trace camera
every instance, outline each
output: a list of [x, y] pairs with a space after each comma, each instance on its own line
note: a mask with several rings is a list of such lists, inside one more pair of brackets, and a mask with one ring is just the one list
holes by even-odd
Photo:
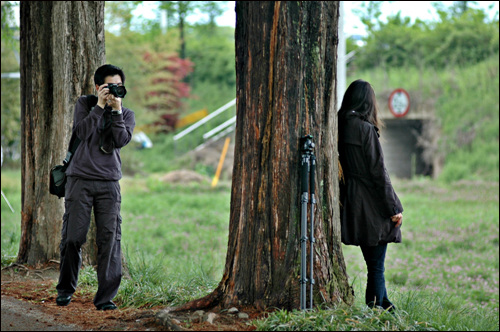
[[108, 86], [110, 93], [114, 95], [115, 97], [122, 98], [126, 95], [127, 91], [125, 87], [126, 86], [121, 86], [117, 84], [108, 84]]

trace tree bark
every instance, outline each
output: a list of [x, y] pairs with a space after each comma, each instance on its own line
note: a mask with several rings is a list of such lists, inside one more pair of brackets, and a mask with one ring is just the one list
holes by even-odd
[[337, 126], [336, 97], [336, 67], [338, 36], [339, 1], [304, 1], [298, 2], [236, 1], [236, 33], [237, 117], [235, 152], [232, 187], [228, 249], [223, 277], [217, 288], [205, 297], [188, 303], [174, 310], [183, 310], [212, 307], [249, 306], [260, 308], [273, 307], [295, 309], [299, 307], [300, 271], [300, 168], [301, 156], [299, 141], [302, 136], [310, 134], [314, 137], [317, 162], [315, 223], [314, 268], [314, 303], [353, 303], [353, 294], [348, 282], [341, 246], [338, 191]]
[[18, 262], [33, 265], [59, 258], [60, 233], [64, 208], [63, 201], [50, 194], [48, 188], [49, 172], [52, 166], [60, 164], [66, 155], [72, 127], [74, 107], [77, 97], [94, 92], [93, 74], [96, 68], [105, 62], [104, 32], [104, 1], [58, 1], [54, 2], [32, 1], [20, 3], [21, 94], [22, 170], [22, 190], [21, 235]]

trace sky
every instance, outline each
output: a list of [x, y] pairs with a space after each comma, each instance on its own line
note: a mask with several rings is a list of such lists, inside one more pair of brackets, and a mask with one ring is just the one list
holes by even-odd
[[[413, 21], [417, 18], [424, 20], [437, 20], [438, 17], [432, 5], [433, 1], [384, 1], [381, 7], [382, 14], [380, 19], [385, 20], [386, 16], [394, 15], [400, 10], [402, 17], [410, 17]], [[366, 32], [363, 25], [358, 17], [353, 13], [353, 9], [361, 9], [361, 4], [365, 1], [342, 1], [344, 8], [344, 31], [347, 36], [354, 35], [366, 36]], [[216, 19], [216, 23], [220, 26], [235, 26], [235, 22], [236, 18], [234, 9], [235, 1], [227, 1], [224, 14]], [[157, 13], [156, 8], [156, 1], [145, 1], [132, 13], [137, 16], [141, 15], [145, 18], [152, 19], [156, 18]], [[477, 1], [474, 7], [484, 8], [491, 18], [499, 12], [499, 1]], [[203, 15], [194, 15], [187, 19], [191, 24], [197, 20], [202, 19], [207, 20]], [[19, 11], [17, 6], [15, 13], [17, 25], [19, 26]], [[440, 1], [447, 7], [452, 5], [454, 1]], [[492, 5], [492, 9], [487, 9]]]
[[[380, 18], [384, 21], [386, 17], [396, 14], [400, 10], [402, 17], [410, 17], [413, 21], [417, 18], [424, 20], [437, 20], [438, 16], [432, 5], [433, 1], [384, 1], [381, 7], [382, 14]], [[344, 30], [347, 35], [367, 35], [363, 25], [353, 12], [353, 9], [361, 8], [361, 4], [365, 1], [343, 1], [344, 9]], [[228, 1], [223, 15], [217, 18], [216, 23], [220, 26], [235, 26], [235, 13], [234, 11], [235, 1]], [[477, 1], [477, 4], [472, 6], [486, 9], [491, 18], [499, 11], [499, 1]], [[154, 1], [148, 1], [136, 9], [135, 14], [140, 14], [147, 18], [155, 18], [156, 14], [154, 10]], [[189, 18], [191, 23], [198, 19], [204, 18], [200, 15]], [[452, 5], [454, 1], [440, 1], [447, 7]], [[488, 7], [493, 4], [493, 9], [489, 10]]]

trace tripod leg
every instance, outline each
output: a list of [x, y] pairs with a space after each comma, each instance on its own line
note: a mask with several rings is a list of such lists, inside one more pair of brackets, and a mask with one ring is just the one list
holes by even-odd
[[309, 183], [308, 185], [309, 169], [309, 155], [302, 155], [301, 168], [301, 186], [302, 190], [301, 203], [301, 247], [301, 266], [300, 289], [300, 306], [301, 310], [306, 309], [306, 285], [307, 281], [306, 262], [306, 253], [307, 231], [307, 221], [308, 191]]
[[310, 298], [309, 296], [310, 304], [310, 309], [314, 308], [313, 307], [313, 293], [314, 279], [313, 275], [314, 267], [314, 253], [313, 249], [315, 241], [314, 232], [314, 216], [316, 200], [315, 199], [315, 178], [316, 164], [316, 160], [314, 154], [310, 158], [311, 161], [310, 176], [311, 205], [310, 218], [311, 219], [310, 226], [310, 276], [309, 280], [310, 284]]

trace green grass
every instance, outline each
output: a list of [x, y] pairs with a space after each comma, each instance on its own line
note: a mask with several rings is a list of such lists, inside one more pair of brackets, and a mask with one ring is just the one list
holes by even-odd
[[[498, 182], [458, 182], [451, 184], [440, 184], [427, 179], [417, 179], [410, 181], [394, 180], [394, 185], [404, 206], [403, 239], [402, 244], [389, 244], [386, 260], [386, 282], [390, 298], [393, 302], [416, 320], [429, 323], [438, 330], [498, 330], [498, 315], [499, 301], [498, 290], [499, 252], [498, 246], [499, 238]], [[359, 247], [342, 246], [349, 276], [357, 295], [356, 306], [362, 306], [366, 276], [366, 270]], [[482, 319], [481, 314], [488, 318]]]
[[[322, 307], [306, 313], [297, 311], [277, 311], [264, 320], [256, 321], [258, 330], [498, 330], [499, 229], [498, 182], [458, 182], [447, 184], [421, 178], [410, 180], [392, 180], [404, 206], [403, 244], [389, 244], [386, 262], [386, 279], [389, 296], [399, 309], [397, 316], [378, 310], [368, 309], [364, 304], [364, 290], [366, 279], [366, 271], [360, 250], [353, 246], [343, 246], [348, 275], [356, 295], [355, 304], [350, 307], [340, 306]], [[162, 182], [159, 173], [145, 176], [125, 177], [122, 181], [122, 247], [128, 263], [130, 279], [123, 279], [116, 301], [123, 307], [135, 307], [146, 308], [158, 305], [176, 305], [206, 295], [216, 287], [222, 276], [227, 246], [230, 203], [230, 184], [222, 181], [216, 189], [210, 189], [210, 182], [175, 185]], [[2, 266], [9, 264], [17, 253], [19, 242], [20, 218], [20, 171], [2, 170], [2, 189], [16, 211], [13, 215], [2, 198]], [[94, 292], [97, 284], [95, 273], [90, 267], [80, 273], [79, 289]]]
[[14, 213], [12, 213], [8, 205], [3, 197], [1, 199], [1, 257], [2, 266], [8, 265], [15, 260], [19, 247], [21, 228], [21, 182], [20, 171], [7, 171], [2, 168], [1, 177], [1, 190], [14, 209]]

